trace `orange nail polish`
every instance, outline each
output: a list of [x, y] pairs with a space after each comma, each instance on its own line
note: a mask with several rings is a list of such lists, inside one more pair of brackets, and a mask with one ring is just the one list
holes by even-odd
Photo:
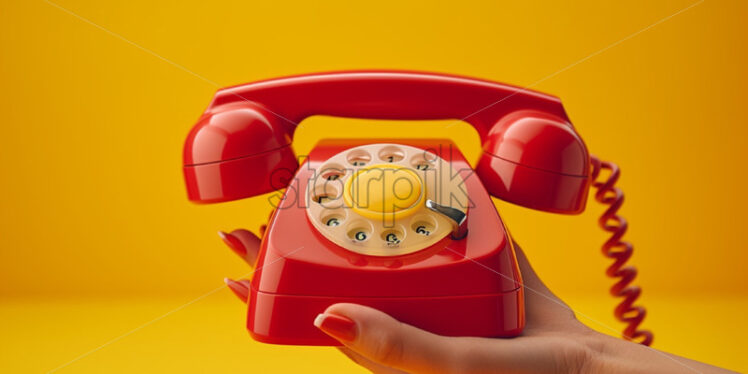
[[314, 321], [314, 325], [326, 333], [339, 341], [350, 342], [354, 340], [356, 336], [356, 325], [354, 321], [346, 317], [323, 313], [317, 316]]

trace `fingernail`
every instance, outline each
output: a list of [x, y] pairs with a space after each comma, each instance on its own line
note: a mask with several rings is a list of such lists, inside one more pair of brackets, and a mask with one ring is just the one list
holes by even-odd
[[243, 258], [248, 254], [246, 249], [239, 239], [230, 233], [226, 233], [222, 231], [218, 231], [218, 235], [223, 241], [232, 251], [238, 255]]
[[224, 282], [230, 289], [241, 301], [246, 303], [248, 299], [249, 295], [249, 287], [247, 283], [241, 282], [237, 282], [228, 278], [224, 278]]
[[354, 340], [356, 336], [356, 325], [354, 321], [346, 317], [322, 313], [317, 316], [314, 321], [315, 326], [334, 338], [341, 341], [350, 342]]

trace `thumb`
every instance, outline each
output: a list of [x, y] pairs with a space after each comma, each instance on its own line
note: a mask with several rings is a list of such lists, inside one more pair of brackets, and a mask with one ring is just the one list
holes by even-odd
[[324, 332], [336, 339], [353, 351], [377, 363], [411, 372], [438, 372], [451, 371], [457, 361], [453, 350], [454, 344], [450, 344], [450, 338], [439, 336], [398, 321], [384, 313], [372, 308], [355, 304], [340, 303], [332, 305], [315, 319], [314, 324]]

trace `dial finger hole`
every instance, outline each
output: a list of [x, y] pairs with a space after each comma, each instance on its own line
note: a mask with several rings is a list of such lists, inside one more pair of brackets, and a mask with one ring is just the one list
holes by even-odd
[[379, 151], [378, 155], [380, 160], [391, 163], [400, 161], [404, 159], [405, 155], [404, 151], [400, 148], [395, 146], [388, 146]]
[[336, 227], [342, 225], [345, 221], [346, 218], [344, 210], [336, 210], [336, 211], [324, 213], [321, 217], [321, 220], [323, 224], [329, 227]]
[[361, 220], [356, 221], [347, 226], [347, 237], [355, 243], [360, 243], [365, 242], [371, 238], [373, 229], [371, 224]]
[[403, 231], [401, 227], [384, 230], [381, 235], [381, 239], [384, 241], [387, 246], [396, 246], [400, 244], [404, 238], [404, 230]]
[[346, 173], [346, 169], [341, 166], [337, 164], [332, 164], [334, 165], [329, 165], [324, 168], [320, 173], [321, 178], [328, 181], [333, 181], [338, 180], [343, 178]]
[[436, 154], [423, 150], [425, 151], [420, 152], [411, 158], [411, 164], [415, 169], [420, 170], [425, 170], [434, 169], [437, 158]]
[[430, 236], [435, 232], [436, 228], [436, 220], [432, 217], [425, 215], [414, 218], [411, 225], [411, 230], [420, 236]]
[[348, 153], [347, 157], [347, 161], [352, 165], [357, 167], [364, 166], [369, 163], [371, 159], [371, 155], [367, 151], [360, 149], [356, 149]]
[[320, 204], [324, 206], [329, 206], [330, 203], [336, 200], [340, 197], [340, 188], [336, 184], [338, 183], [329, 183], [329, 181], [326, 181], [320, 185], [316, 185], [311, 196], [311, 200], [315, 203]]

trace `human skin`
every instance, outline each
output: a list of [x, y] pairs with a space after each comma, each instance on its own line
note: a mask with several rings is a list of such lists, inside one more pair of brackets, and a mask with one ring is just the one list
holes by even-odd
[[[332, 305], [315, 319], [314, 325], [342, 343], [340, 350], [356, 363], [375, 373], [601, 373], [731, 373], [733, 372], [597, 332], [577, 320], [572, 309], [549, 290], [536, 274], [521, 248], [514, 243], [525, 289], [526, 326], [521, 336], [513, 338], [446, 337], [431, 333], [401, 322], [380, 311], [362, 305], [342, 303]], [[220, 233], [225, 242], [251, 265], [255, 262], [260, 241], [246, 230], [236, 230], [230, 234]], [[236, 287], [236, 282], [228, 280], [229, 287]]]

